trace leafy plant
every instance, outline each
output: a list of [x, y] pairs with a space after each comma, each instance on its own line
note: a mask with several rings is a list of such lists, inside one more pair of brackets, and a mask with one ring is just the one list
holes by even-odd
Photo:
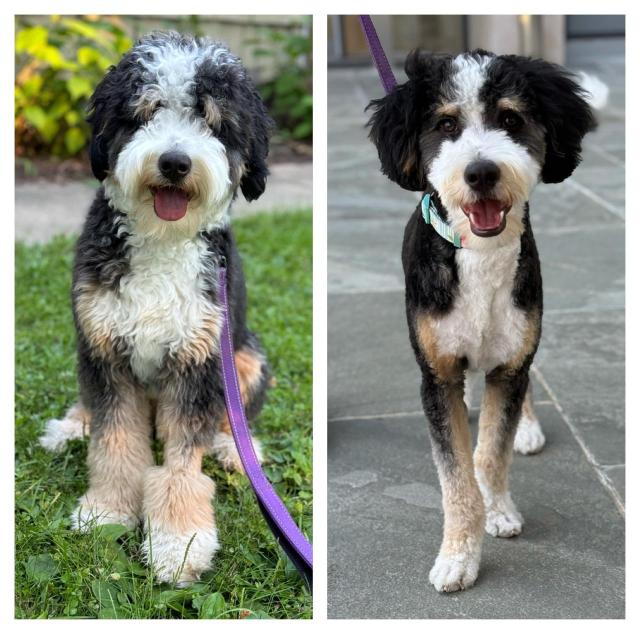
[[252, 52], [255, 57], [271, 58], [276, 68], [275, 77], [259, 86], [261, 93], [269, 107], [271, 114], [278, 123], [279, 132], [283, 137], [302, 141], [311, 140], [313, 125], [312, 121], [313, 109], [312, 86], [312, 40], [310, 32], [310, 18], [306, 18], [301, 30], [285, 31], [271, 28], [264, 31], [264, 39], [252, 40], [256, 45]]
[[72, 17], [51, 16], [33, 23], [27, 17], [18, 18], [15, 46], [16, 65], [15, 110], [16, 152], [18, 157], [29, 157], [44, 153], [66, 158], [74, 156], [83, 150], [89, 138], [89, 130], [85, 120], [87, 104], [91, 93], [106, 71], [133, 44], [120, 19], [94, 16]]

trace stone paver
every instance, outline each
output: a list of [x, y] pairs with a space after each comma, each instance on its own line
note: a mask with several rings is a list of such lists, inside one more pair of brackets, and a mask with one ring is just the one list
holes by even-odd
[[[428, 572], [438, 549], [442, 523], [439, 488], [419, 399], [420, 376], [407, 340], [400, 252], [403, 228], [418, 197], [399, 188], [381, 175], [375, 150], [366, 139], [364, 105], [382, 92], [373, 69], [329, 70], [329, 444], [329, 617], [334, 618], [618, 618], [624, 617], [624, 48], [620, 41], [570, 43], [569, 65], [600, 75], [610, 86], [610, 102], [600, 117], [601, 127], [585, 141], [584, 163], [565, 184], [538, 187], [532, 201], [532, 221], [541, 256], [545, 286], [543, 337], [532, 377], [536, 407], [549, 441], [542, 455], [513, 459], [512, 492], [526, 520], [523, 535], [510, 541], [486, 537], [481, 576], [473, 590], [449, 596], [438, 595], [428, 583]], [[479, 391], [471, 411], [475, 434]]]

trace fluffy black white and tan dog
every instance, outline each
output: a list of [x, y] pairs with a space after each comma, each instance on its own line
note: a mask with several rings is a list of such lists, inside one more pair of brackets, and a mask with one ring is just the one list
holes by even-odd
[[[91, 162], [94, 175], [102, 182], [78, 240], [73, 275], [72, 300], [78, 343], [78, 375], [80, 398], [61, 421], [50, 421], [42, 443], [51, 449], [61, 446], [67, 438], [82, 436], [90, 425], [88, 458], [89, 487], [72, 516], [73, 527], [81, 530], [93, 523], [120, 523], [132, 527], [144, 521], [146, 558], [160, 581], [191, 582], [210, 566], [218, 541], [212, 505], [215, 483], [201, 472], [202, 455], [212, 451], [227, 468], [241, 469], [226, 416], [219, 358], [221, 310], [216, 284], [221, 258], [226, 258], [235, 355], [245, 405], [250, 419], [261, 409], [269, 379], [266, 360], [256, 338], [245, 324], [246, 292], [241, 263], [229, 224], [229, 207], [239, 191], [250, 201], [259, 197], [265, 189], [270, 120], [260, 98], [239, 59], [218, 43], [171, 33], [155, 33], [141, 39], [105, 77], [92, 97], [89, 121], [92, 127]], [[156, 467], [151, 446], [153, 433], [164, 442], [164, 464]]]
[[[540, 266], [530, 220], [528, 200], [536, 182], [558, 183], [568, 178], [580, 162], [582, 137], [597, 125], [588, 99], [606, 98], [606, 87], [596, 80], [588, 82], [599, 90], [591, 96], [581, 85], [594, 78], [574, 76], [565, 69], [542, 60], [513, 56], [499, 56], [479, 50], [453, 57], [414, 51], [406, 61], [407, 82], [396, 87], [390, 94], [371, 103], [370, 137], [377, 147], [383, 173], [405, 189], [430, 193], [441, 218], [462, 238], [462, 248], [457, 248], [424, 221], [419, 204], [406, 226], [402, 255], [406, 289], [406, 312], [411, 342], [423, 376], [421, 392], [443, 495], [444, 533], [440, 551], [429, 577], [436, 590], [448, 592], [470, 587], [478, 576], [483, 532], [502, 538], [520, 534], [523, 520], [509, 494], [508, 471], [513, 447], [524, 454], [541, 450], [545, 439], [532, 407], [528, 373], [540, 339], [543, 304]], [[471, 370], [485, 373], [485, 388], [480, 417], [478, 443], [473, 455], [465, 395], [465, 379]]]

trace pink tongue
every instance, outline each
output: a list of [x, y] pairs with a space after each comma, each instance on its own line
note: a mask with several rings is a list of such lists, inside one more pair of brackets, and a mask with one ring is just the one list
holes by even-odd
[[499, 227], [501, 223], [501, 217], [502, 205], [499, 200], [485, 199], [465, 206], [465, 211], [469, 214], [471, 221], [475, 228], [482, 230], [490, 230]]
[[188, 202], [188, 198], [185, 192], [176, 188], [165, 187], [155, 190], [154, 197], [154, 209], [157, 216], [163, 220], [172, 221], [178, 220], [186, 214]]

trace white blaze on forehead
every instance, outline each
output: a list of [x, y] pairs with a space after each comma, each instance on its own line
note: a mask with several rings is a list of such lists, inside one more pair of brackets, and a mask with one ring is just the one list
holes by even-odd
[[148, 75], [148, 84], [144, 86], [142, 98], [146, 100], [162, 100], [165, 106], [175, 109], [195, 106], [195, 94], [193, 88], [198, 68], [206, 61], [222, 66], [238, 64], [238, 60], [224, 47], [215, 43], [200, 45], [194, 41], [190, 42], [178, 42], [166, 41], [160, 44], [156, 43], [142, 44], [136, 49], [140, 54], [138, 61]]
[[479, 96], [487, 77], [487, 69], [492, 58], [488, 56], [478, 58], [466, 55], [459, 55], [453, 61], [453, 72], [452, 79], [455, 104], [459, 107], [467, 123], [477, 125], [481, 124], [481, 119], [484, 108]]

